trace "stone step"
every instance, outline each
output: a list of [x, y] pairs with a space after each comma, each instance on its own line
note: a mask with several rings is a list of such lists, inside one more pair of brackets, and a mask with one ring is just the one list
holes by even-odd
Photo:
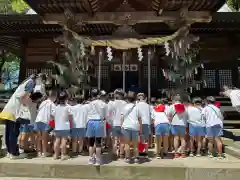
[[87, 157], [79, 157], [71, 160], [63, 161], [59, 160], [55, 161], [50, 158], [39, 158], [19, 160], [10, 160], [6, 158], [1, 158], [0, 169], [1, 178], [8, 177], [20, 177], [20, 180], [24, 180], [24, 178], [34, 180], [38, 180], [47, 178], [52, 180], [59, 179], [64, 179], [97, 180], [143, 180], [147, 179], [156, 180], [162, 179], [169, 180], [200, 180], [202, 179], [207, 180], [220, 179], [217, 177], [221, 177], [221, 180], [231, 180], [238, 179], [240, 175], [240, 164], [239, 160], [226, 154], [226, 159], [220, 160], [213, 158], [202, 157], [198, 158], [192, 158], [168, 159], [161, 159], [163, 160], [153, 159], [152, 161], [141, 164], [125, 164], [122, 160], [116, 161], [106, 165], [98, 166], [87, 165]]

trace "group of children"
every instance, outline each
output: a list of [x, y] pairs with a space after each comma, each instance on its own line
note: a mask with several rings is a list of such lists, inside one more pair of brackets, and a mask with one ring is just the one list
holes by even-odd
[[[21, 125], [21, 133], [19, 139], [20, 148], [27, 150], [29, 147], [29, 139], [34, 149], [35, 147], [39, 157], [49, 157], [53, 151], [54, 160], [60, 158], [63, 160], [69, 159], [68, 147], [69, 141], [73, 157], [82, 153], [84, 145], [88, 148], [89, 154], [89, 164], [93, 164], [98, 165], [102, 164], [101, 154], [103, 142], [111, 147], [109, 153], [111, 153], [114, 159], [119, 157], [124, 158], [126, 163], [134, 162], [139, 164], [139, 142], [148, 143], [150, 147], [152, 144], [152, 135], [155, 134], [156, 154], [157, 158], [162, 158], [169, 155], [169, 151], [174, 152], [174, 158], [185, 157], [188, 150], [191, 156], [202, 156], [202, 149], [208, 149], [208, 155], [212, 157], [213, 150], [216, 144], [219, 157], [223, 157], [221, 140], [223, 125], [223, 117], [221, 111], [215, 104], [215, 99], [212, 97], [208, 97], [204, 106], [201, 98], [195, 98], [190, 102], [183, 102], [179, 95], [173, 96], [171, 105], [166, 99], [158, 99], [148, 104], [146, 96], [142, 93], [136, 94], [133, 92], [124, 93], [122, 89], [116, 89], [114, 92], [107, 95], [106, 92], [93, 89], [91, 92], [91, 98], [86, 101], [81, 97], [76, 97], [70, 101], [67, 92], [58, 93], [54, 91], [48, 91], [48, 98], [40, 103], [37, 111], [36, 118], [29, 124], [25, 124]], [[20, 113], [19, 118], [24, 119], [24, 113]], [[148, 146], [146, 146], [146, 154], [148, 151]], [[57, 98], [58, 103], [55, 102]]]

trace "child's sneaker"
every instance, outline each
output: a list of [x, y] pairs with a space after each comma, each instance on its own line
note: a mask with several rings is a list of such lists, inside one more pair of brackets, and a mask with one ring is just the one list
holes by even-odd
[[18, 156], [10, 154], [10, 156], [9, 156], [11, 160], [23, 159], [27, 157], [25, 156], [24, 156], [21, 154]]
[[99, 166], [102, 164], [101, 161], [102, 160], [96, 160], [94, 165]]
[[131, 162], [129, 158], [125, 158], [124, 161], [126, 163], [130, 164], [130, 162]]
[[208, 152], [208, 156], [209, 158], [213, 158], [213, 154], [210, 152]]
[[67, 155], [62, 155], [61, 158], [61, 160], [67, 160], [71, 158]]
[[40, 152], [38, 152], [37, 157], [41, 158], [42, 157], [42, 153]]
[[48, 152], [44, 153], [42, 153], [42, 157], [47, 158], [45, 157], [50, 157], [52, 154]]
[[94, 157], [90, 157], [88, 163], [88, 164], [92, 165], [96, 163], [96, 159]]
[[140, 164], [140, 160], [137, 156], [135, 159], [134, 157], [134, 163], [136, 164]]
[[161, 154], [159, 152], [156, 156], [157, 159], [161, 159]]
[[203, 156], [199, 153], [195, 155], [197, 156], [195, 157], [199, 157]]
[[194, 157], [194, 154], [191, 152], [189, 155], [189, 157]]
[[226, 156], [222, 153], [219, 153], [217, 156], [218, 159], [224, 159], [225, 157]]

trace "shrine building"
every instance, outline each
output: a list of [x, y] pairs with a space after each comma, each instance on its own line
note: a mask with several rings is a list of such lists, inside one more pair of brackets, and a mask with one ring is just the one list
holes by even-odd
[[[64, 37], [65, 33], [64, 25], [68, 26], [78, 34], [100, 40], [107, 39], [141, 37], [161, 37], [173, 34], [180, 28], [183, 22], [190, 22], [190, 33], [200, 38], [199, 42], [200, 50], [198, 57], [204, 65], [203, 73], [206, 80], [206, 86], [200, 88], [195, 92], [202, 95], [217, 95], [221, 87], [227, 84], [235, 87], [239, 87], [240, 81], [239, 75], [240, 69], [240, 14], [233, 12], [226, 13], [217, 11], [226, 2], [223, 0], [180, 0], [176, 1], [168, 0], [163, 1], [157, 0], [103, 0], [86, 0], [80, 1], [70, 0], [66, 1], [58, 0], [53, 1], [47, 0], [34, 1], [32, 0], [25, 0], [37, 14], [19, 15], [0, 15], [0, 47], [21, 57], [20, 78], [21, 80], [33, 73], [42, 72], [50, 74], [54, 73], [50, 65], [46, 61], [59, 61], [64, 57], [65, 49], [58, 40]], [[113, 58], [110, 62], [107, 56], [106, 47], [96, 47], [96, 51], [103, 51], [103, 57], [100, 64], [98, 54], [94, 63], [95, 78], [92, 79], [91, 86], [98, 86], [100, 82], [100, 88], [109, 91], [122, 87], [124, 82], [126, 90], [133, 86], [141, 89], [145, 92], [149, 91], [148, 86], [149, 77], [151, 82], [151, 94], [157, 96], [161, 89], [170, 88], [175, 88], [175, 84], [165, 79], [161, 70], [166, 66], [164, 44], [150, 47], [155, 51], [150, 66], [150, 78], [148, 67], [148, 46], [142, 47], [143, 55], [143, 59], [139, 61], [137, 49], [120, 50], [112, 48]], [[123, 82], [123, 51], [126, 52], [125, 67], [125, 79]], [[101, 71], [99, 80], [98, 71]]]

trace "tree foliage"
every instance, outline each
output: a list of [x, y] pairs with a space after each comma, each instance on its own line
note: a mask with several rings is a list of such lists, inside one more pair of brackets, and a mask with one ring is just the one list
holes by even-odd
[[73, 39], [67, 43], [66, 47], [68, 50], [65, 54], [64, 58], [60, 62], [56, 62], [50, 61], [50, 63], [54, 65], [55, 69], [55, 73], [52, 77], [56, 80], [58, 85], [63, 89], [68, 89], [71, 93], [71, 94], [75, 95], [89, 89], [90, 87], [89, 83], [91, 74], [90, 75], [89, 71], [92, 66], [91, 59], [93, 58], [89, 52], [89, 48], [85, 47], [84, 47], [83, 43], [75, 39]]
[[26, 9], [30, 8], [29, 7], [24, 1], [25, 0], [0, 0], [0, 13], [8, 14], [17, 13], [24, 13]]
[[0, 74], [1, 82], [9, 89], [11, 89], [15, 87], [18, 83], [19, 72], [20, 66], [20, 59], [15, 55], [11, 53], [7, 52], [4, 50], [2, 50], [0, 56]]
[[163, 73], [166, 79], [175, 83], [177, 88], [176, 90], [178, 94], [184, 94], [189, 87], [200, 87], [200, 84], [202, 84], [202, 79], [201, 79], [197, 81], [192, 81], [191, 85], [188, 80], [193, 79], [194, 70], [196, 75], [198, 70], [201, 65], [201, 63], [198, 58], [199, 49], [198, 42], [199, 38], [189, 34], [189, 30], [186, 26], [181, 29], [181, 32], [178, 37], [177, 37], [173, 40], [166, 43], [165, 46], [166, 52], [167, 68], [163, 69]]
[[239, 11], [240, 9], [240, 0], [227, 0], [227, 4], [231, 9], [235, 11]]

